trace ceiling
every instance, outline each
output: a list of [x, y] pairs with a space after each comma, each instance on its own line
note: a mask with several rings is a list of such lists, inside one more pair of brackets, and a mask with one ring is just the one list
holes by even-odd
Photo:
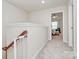
[[67, 4], [67, 0], [44, 0], [45, 2], [45, 4], [42, 4], [41, 1], [43, 0], [6, 0], [9, 2], [25, 10], [29, 12], [39, 10], [41, 10], [54, 7], [65, 5]]
[[[58, 21], [62, 20], [63, 16], [63, 13], [61, 12], [57, 13], [53, 13], [51, 17], [52, 19], [52, 21]], [[54, 17], [56, 18], [53, 18]]]

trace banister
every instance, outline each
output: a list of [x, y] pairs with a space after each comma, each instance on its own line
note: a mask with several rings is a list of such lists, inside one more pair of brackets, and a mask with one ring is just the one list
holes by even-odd
[[[27, 37], [27, 31], [26, 30], [24, 31], [19, 35], [18, 36], [16, 40], [16, 43], [20, 38]], [[14, 42], [13, 40], [7, 47], [3, 47], [2, 50], [4, 50], [6, 53], [6, 59], [7, 59], [7, 50], [11, 47], [13, 47], [11, 46], [15, 43]]]
[[[22, 36], [27, 37], [27, 31], [23, 31], [20, 35], [19, 34], [16, 40], [16, 41], [20, 39], [18, 38]], [[13, 41], [6, 47], [1, 48], [4, 50], [5, 50], [9, 49], [14, 43], [14, 41]]]
[[[27, 37], [27, 31], [26, 30], [24, 31], [19, 35], [18, 36], [16, 40], [16, 43], [20, 38]], [[11, 46], [15, 43], [14, 42], [13, 40], [7, 47], [3, 47], [2, 50], [6, 51], [6, 59], [7, 59], [7, 50], [11, 47], [13, 47]]]
[[[16, 41], [20, 39], [18, 38], [22, 36], [27, 37], [27, 31], [23, 31], [20, 35], [19, 34], [16, 40]], [[5, 50], [9, 49], [14, 43], [14, 41], [13, 41], [6, 47], [1, 48], [4, 50]]]

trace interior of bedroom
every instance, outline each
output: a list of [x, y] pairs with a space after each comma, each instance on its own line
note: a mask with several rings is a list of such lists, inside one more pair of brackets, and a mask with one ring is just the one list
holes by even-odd
[[63, 12], [58, 12], [60, 13], [52, 13], [51, 19], [52, 25], [52, 38], [55, 36], [61, 36], [63, 40]]

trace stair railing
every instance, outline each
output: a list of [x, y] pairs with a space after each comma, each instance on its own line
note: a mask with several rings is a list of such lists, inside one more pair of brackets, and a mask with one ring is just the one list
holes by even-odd
[[8, 46], [2, 48], [2, 50], [6, 52], [6, 59], [7, 59], [7, 50], [14, 45], [14, 59], [18, 59], [16, 57], [16, 45], [17, 41], [21, 39], [22, 38], [23, 38], [27, 37], [27, 31], [24, 31], [19, 35], [18, 36], [15, 40], [14, 38], [14, 42], [13, 40]]

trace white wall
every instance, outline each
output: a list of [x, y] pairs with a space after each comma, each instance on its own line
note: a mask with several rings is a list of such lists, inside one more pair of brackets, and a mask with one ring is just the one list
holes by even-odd
[[30, 26], [29, 30], [29, 34], [27, 42], [28, 41], [27, 45], [28, 44], [27, 50], [28, 54], [27, 56], [29, 57], [26, 59], [35, 59], [36, 58], [38, 53], [40, 52], [43, 47], [44, 49], [45, 44], [47, 44], [48, 38], [48, 32], [47, 28], [43, 27], [45, 28], [41, 27], [43, 28], [38, 27], [34, 28], [36, 27], [32, 28]]
[[[16, 25], [8, 27], [10, 30], [11, 31], [7, 32], [7, 44], [8, 44], [12, 41], [14, 40], [10, 38], [16, 37], [18, 37], [16, 36], [24, 30], [27, 30], [28, 34], [27, 35], [27, 39], [21, 39], [21, 41], [18, 41], [19, 46], [16, 48], [18, 48], [17, 52], [17, 56], [18, 58], [16, 59], [32, 59], [36, 58], [37, 55], [40, 51], [43, 46], [44, 48], [45, 43], [46, 44], [48, 40], [48, 28], [44, 26], [37, 26], [36, 24], [36, 26], [33, 24], [26, 25], [28, 24], [22, 25], [18, 24], [18, 25], [18, 27], [16, 23]], [[14, 59], [13, 56], [13, 47], [9, 49], [8, 52], [8, 59]], [[9, 37], [8, 33], [9, 34], [11, 34], [12, 33], [11, 37]], [[30, 25], [31, 25], [31, 26], [30, 27]], [[23, 57], [23, 55], [24, 55], [24, 56]]]
[[[3, 12], [2, 16], [3, 20], [2, 19], [3, 23], [3, 43], [6, 38], [5, 35], [6, 37], [5, 30], [8, 23], [19, 22], [23, 22], [28, 21], [28, 18], [26, 17], [28, 17], [26, 12], [25, 11], [20, 9], [9, 3], [5, 0], [3, 0], [2, 4], [3, 3], [2, 7], [3, 6], [2, 10], [3, 8], [2, 14]], [[5, 44], [4, 42], [3, 45]]]
[[[2, 27], [3, 27], [2, 30], [3, 28], [2, 33], [2, 39], [3, 37], [2, 41], [2, 45], [3, 47], [6, 46], [6, 28], [7, 24], [15, 22], [23, 22], [28, 21], [28, 17], [26, 12], [25, 11], [20, 9], [21, 8], [18, 8], [13, 5], [9, 3], [5, 0], [2, 0], [2, 24], [3, 22]], [[5, 59], [5, 56], [3, 56], [3, 59]], [[9, 35], [11, 35], [10, 33]], [[9, 32], [9, 29], [8, 30]], [[3, 54], [4, 54], [4, 53], [3, 52]]]
[[68, 13], [67, 15], [68, 11], [67, 13], [68, 9], [67, 11], [67, 6], [61, 6], [59, 7], [53, 8], [46, 10], [38, 11], [30, 13], [30, 21], [33, 22], [42, 24], [49, 27], [49, 40], [51, 40], [51, 13], [63, 12], [63, 22], [64, 26], [63, 24], [64, 28], [64, 33], [63, 31], [64, 34], [63, 40], [64, 39], [63, 41], [67, 43], [68, 39], [67, 35], [68, 33], [68, 29], [67, 31], [68, 27], [67, 29], [68, 24], [67, 26], [68, 15], [67, 17]]

